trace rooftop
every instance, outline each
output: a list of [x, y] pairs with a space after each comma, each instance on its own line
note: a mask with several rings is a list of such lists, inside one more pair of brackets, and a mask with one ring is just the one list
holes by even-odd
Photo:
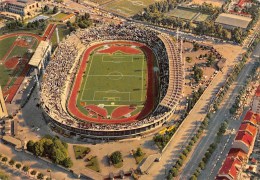
[[254, 139], [254, 137], [247, 132], [245, 131], [239, 131], [236, 136], [235, 141], [240, 141], [244, 142], [249, 148], [252, 144]]
[[247, 158], [247, 154], [242, 150], [237, 148], [231, 148], [229, 152], [227, 157], [229, 158], [233, 158], [237, 159], [241, 161], [243, 161]]
[[242, 164], [240, 161], [234, 158], [226, 158], [226, 159], [223, 164], [219, 172], [218, 176], [224, 175], [228, 175], [232, 177], [234, 179], [236, 179], [237, 175]]
[[221, 13], [223, 14], [220, 14], [217, 18], [215, 22], [218, 23], [226, 25], [229, 25], [235, 27], [239, 27], [244, 29], [247, 28], [248, 24], [250, 23], [252, 19], [251, 18], [238, 15], [231, 14], [225, 13]]
[[41, 41], [36, 50], [29, 63], [29, 65], [36, 67], [38, 67], [40, 64], [42, 60], [43, 56], [45, 53], [45, 52], [49, 45], [49, 42], [45, 41]]
[[248, 121], [255, 125], [259, 123], [260, 123], [260, 114], [254, 114], [254, 112], [250, 111], [248, 111], [245, 116], [243, 121], [246, 122]]
[[245, 131], [249, 133], [250, 134], [255, 137], [257, 132], [257, 128], [249, 123], [245, 123], [241, 124], [241, 125], [239, 129], [239, 131]]
[[255, 93], [255, 96], [260, 97], [260, 85], [259, 85]]

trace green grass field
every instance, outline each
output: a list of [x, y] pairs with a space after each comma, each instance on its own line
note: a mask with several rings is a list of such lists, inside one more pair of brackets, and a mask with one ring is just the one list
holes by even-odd
[[58, 14], [54, 16], [53, 15], [53, 19], [57, 20], [55, 21], [60, 21], [61, 20], [67, 16], [69, 15], [64, 13], [60, 13]]
[[198, 13], [198, 12], [191, 9], [182, 8], [178, 7], [180, 8], [176, 8], [166, 14], [167, 16], [179, 18], [187, 20], [190, 20], [194, 18]]
[[0, 61], [1, 61], [3, 57], [4, 57], [6, 53], [10, 48], [14, 42], [17, 38], [18, 37], [8, 37], [10, 38], [6, 38], [2, 40], [0, 40]]
[[[67, 29], [66, 25], [60, 24], [57, 25], [58, 30], [59, 38], [61, 42], [63, 38], [69, 34], [69, 29]], [[57, 45], [57, 37], [56, 32], [54, 32], [51, 38], [52, 45]]]
[[205, 14], [200, 14], [199, 16], [194, 19], [194, 21], [198, 22], [202, 22], [206, 21], [209, 17], [211, 15]]
[[[0, 64], [0, 85], [3, 87], [7, 85], [9, 79], [12, 78], [8, 85], [11, 86], [14, 82], [17, 79], [14, 77], [19, 76], [23, 69], [23, 67], [18, 68], [15, 74], [14, 75], [14, 71], [6, 68], [2, 59], [9, 50], [12, 45], [17, 38], [16, 36], [14, 37], [12, 37], [4, 39], [0, 41]], [[11, 52], [6, 59], [6, 60], [13, 57], [22, 57], [27, 53], [28, 49], [28, 47], [25, 47], [15, 46]], [[32, 40], [32, 49], [35, 50], [38, 45], [38, 41], [32, 37], [30, 37]], [[27, 37], [29, 36], [22, 36], [22, 38], [29, 38]]]
[[86, 113], [85, 107], [80, 106], [81, 101], [87, 104], [92, 104], [96, 105], [103, 104], [108, 111], [110, 112], [119, 105], [138, 105], [138, 111], [142, 108], [144, 103], [146, 100], [146, 95], [147, 69], [147, 65], [145, 56], [143, 53], [139, 54], [125, 54], [121, 52], [117, 52], [111, 55], [109, 54], [100, 54], [95, 51], [90, 55], [86, 70], [83, 76], [83, 81], [81, 85], [80, 92], [77, 98], [77, 104], [80, 110]]
[[[137, 13], [143, 10], [143, 9], [151, 4], [155, 3], [157, 1], [161, 1], [159, 0], [113, 0], [115, 1], [110, 1], [110, 2], [103, 5], [101, 6], [104, 8], [111, 11], [128, 17], [132, 16]], [[97, 2], [100, 0], [92, 0]]]

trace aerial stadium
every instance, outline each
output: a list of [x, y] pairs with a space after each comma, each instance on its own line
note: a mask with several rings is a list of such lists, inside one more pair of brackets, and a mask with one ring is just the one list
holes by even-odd
[[152, 131], [159, 127], [170, 118], [174, 111], [182, 94], [184, 75], [181, 54], [181, 45], [169, 36], [158, 32], [146, 27], [134, 25], [105, 25], [100, 27], [90, 28], [86, 30], [79, 30], [60, 43], [52, 59], [49, 63], [45, 71], [41, 85], [41, 106], [44, 111], [44, 116], [51, 126], [59, 128], [69, 135], [85, 138], [119, 139], [133, 137]]

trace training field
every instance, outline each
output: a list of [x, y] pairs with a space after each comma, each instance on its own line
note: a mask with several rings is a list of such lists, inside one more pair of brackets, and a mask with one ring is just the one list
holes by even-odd
[[143, 10], [143, 8], [144, 8], [156, 2], [161, 1], [159, 0], [114, 0], [102, 5], [103, 8], [110, 11], [123, 15], [129, 17], [134, 15]]
[[[148, 89], [152, 84], [148, 84], [148, 74], [151, 74], [152, 66], [148, 66], [148, 60], [146, 54], [141, 48], [139, 43], [118, 42], [114, 43], [105, 43], [97, 45], [90, 50], [86, 51], [73, 88], [68, 105], [69, 111], [74, 115], [82, 119], [93, 121], [107, 120], [111, 122], [111, 119], [118, 120], [130, 117], [134, 119], [144, 108], [147, 98]], [[153, 108], [153, 102], [149, 102], [150, 106], [147, 112]], [[151, 92], [154, 90], [151, 87]]]
[[20, 33], [16, 34], [11, 34], [5, 35], [0, 37], [0, 78], [0, 86], [2, 86], [4, 97], [7, 97], [6, 101], [11, 102], [20, 85], [28, 71], [30, 67], [29, 68], [28, 62], [31, 56], [31, 52], [28, 50], [34, 51], [38, 45], [38, 44], [41, 39], [40, 37], [34, 34], [24, 33]]
[[197, 22], [202, 22], [206, 21], [209, 17], [211, 15], [205, 14], [200, 14], [193, 20]]
[[183, 19], [188, 20], [192, 20], [198, 13], [198, 12], [191, 9], [179, 7], [177, 8], [176, 8], [167, 13], [167, 16], [170, 16]]

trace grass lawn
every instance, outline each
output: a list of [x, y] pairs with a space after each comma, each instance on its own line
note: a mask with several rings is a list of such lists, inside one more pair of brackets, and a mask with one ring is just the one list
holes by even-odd
[[0, 171], [0, 179], [3, 180], [9, 180], [8, 174], [7, 176], [4, 172]]
[[205, 14], [200, 14], [199, 16], [194, 19], [194, 21], [198, 22], [202, 22], [206, 21], [209, 17], [211, 15]]
[[[63, 38], [69, 34], [69, 28], [68, 30], [66, 25], [64, 25], [58, 24], [60, 25], [57, 25], [59, 36], [60, 41], [62, 41]], [[51, 39], [51, 41], [53, 45], [57, 45], [57, 38], [56, 31], [55, 31], [52, 36]]]
[[83, 159], [86, 155], [87, 154], [90, 152], [90, 148], [76, 145], [73, 146], [75, 157], [77, 159]]
[[65, 17], [69, 15], [64, 13], [60, 13], [52, 17], [56, 20], [59, 21], [63, 19]]
[[[155, 3], [157, 1], [161, 1], [159, 0], [123, 0], [113, 0], [115, 1], [111, 1], [103, 5], [102, 7], [106, 9], [122, 15], [129, 17], [134, 15], [143, 10], [143, 9], [151, 4]], [[100, 1], [98, 0], [92, 0], [95, 1]]]
[[0, 40], [0, 62], [4, 56], [8, 51], [14, 42], [17, 38], [16, 36], [14, 37], [12, 37], [6, 38], [2, 40]]
[[194, 18], [198, 13], [197, 11], [190, 9], [186, 8], [182, 8], [178, 7], [179, 8], [176, 8], [165, 14], [168, 15], [166, 16], [181, 18], [181, 19], [190, 20]]
[[88, 168], [93, 170], [97, 172], [100, 172], [100, 168], [98, 160], [96, 156], [92, 157], [90, 161], [89, 160], [86, 166]]
[[[77, 99], [77, 106], [79, 110], [86, 114], [87, 112], [82, 104], [83, 102], [87, 105], [91, 104], [96, 105], [102, 104], [107, 110], [109, 115], [112, 111], [112, 110], [122, 105], [135, 105], [141, 108], [146, 100], [146, 93], [147, 89], [146, 85], [147, 79], [147, 67], [146, 58], [142, 51], [135, 47], [125, 46], [125, 49], [130, 50], [137, 50], [141, 53], [135, 54], [123, 53], [122, 51], [116, 50], [113, 54], [102, 53], [98, 52], [98, 49], [94, 50], [90, 55], [89, 60], [83, 79]], [[101, 46], [101, 48], [109, 48], [106, 46]]]
[[123, 162], [120, 162], [116, 164], [114, 164], [112, 165], [116, 168], [121, 168], [123, 166]]
[[12, 72], [12, 70], [9, 70], [4, 67], [4, 65], [0, 64], [0, 78], [1, 76], [0, 81], [0, 85], [2, 88], [5, 87], [5, 86], [7, 83], [9, 79], [10, 75]]
[[146, 156], [145, 152], [144, 154], [143, 152], [142, 156], [135, 156], [134, 154], [135, 161], [136, 159], [136, 164], [138, 164], [142, 162], [142, 161]]

